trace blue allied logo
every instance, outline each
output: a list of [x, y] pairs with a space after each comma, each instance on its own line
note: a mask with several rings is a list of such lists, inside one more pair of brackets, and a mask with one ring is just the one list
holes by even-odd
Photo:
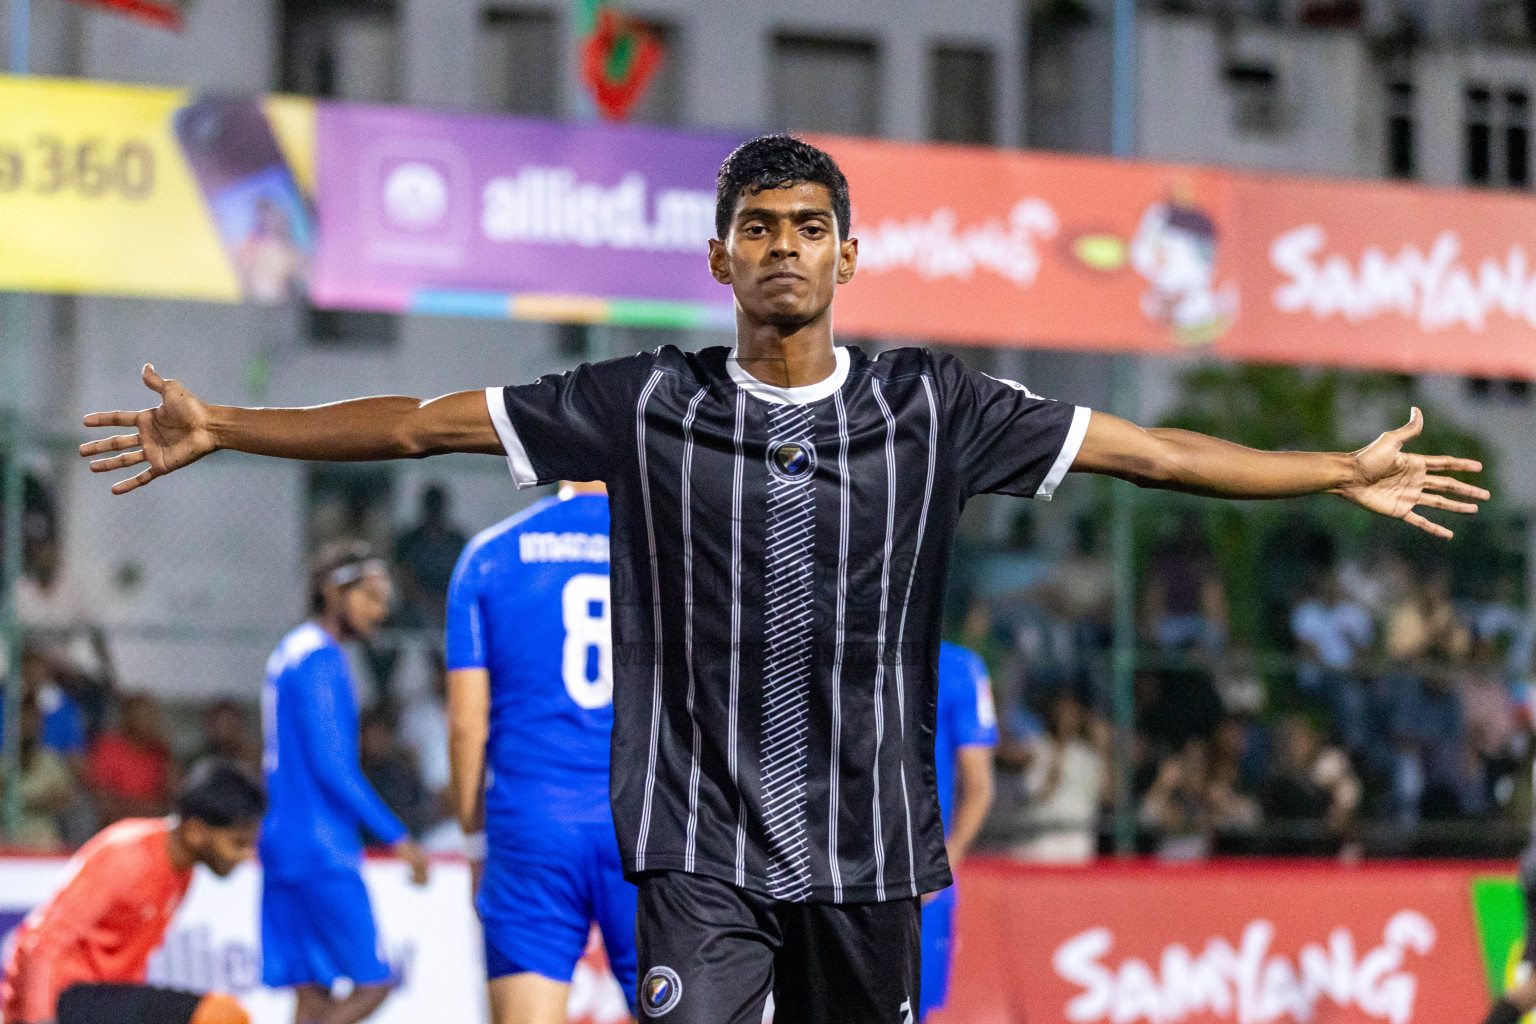
[[680, 977], [673, 969], [663, 966], [650, 968], [640, 985], [641, 999], [641, 1007], [647, 1017], [660, 1017], [668, 1013], [677, 1006], [682, 994], [682, 985]]
[[770, 471], [781, 479], [792, 482], [799, 482], [809, 479], [814, 472], [817, 462], [815, 448], [811, 442], [806, 440], [772, 442], [768, 447], [767, 460]]

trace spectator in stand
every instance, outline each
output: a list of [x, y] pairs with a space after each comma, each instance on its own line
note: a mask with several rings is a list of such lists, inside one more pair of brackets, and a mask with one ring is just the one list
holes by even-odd
[[[1267, 753], [1258, 722], [1246, 714], [1227, 714], [1218, 726], [1211, 742], [1212, 777], [1214, 782], [1225, 791], [1250, 802], [1262, 781], [1262, 767]], [[1257, 804], [1251, 804], [1248, 812], [1256, 823], [1259, 817]]]
[[1447, 666], [1462, 661], [1470, 650], [1471, 631], [1451, 604], [1449, 574], [1441, 569], [1407, 590], [1388, 615], [1385, 649], [1391, 666], [1379, 684], [1379, 702], [1392, 744], [1390, 773], [1394, 808], [1399, 824], [1408, 829], [1418, 823], [1426, 793], [1433, 786], [1441, 809], [1447, 802], [1458, 802], [1471, 792], [1463, 773], [1465, 744], [1459, 706], [1451, 690]]
[[[1400, 780], [1410, 780], [1417, 788], [1417, 799], [1398, 808], [1402, 813], [1417, 812], [1411, 817], [1403, 817], [1404, 824], [1416, 823], [1418, 813], [1439, 820], [1463, 816], [1479, 816], [1486, 810], [1479, 780], [1470, 769], [1471, 747], [1454, 675], [1449, 667], [1435, 664], [1416, 678], [1417, 690], [1397, 705], [1392, 727], [1398, 749]], [[1409, 781], [1398, 792], [1407, 797]]]
[[1080, 703], [1070, 693], [1057, 693], [1049, 711], [1050, 730], [1025, 748], [1027, 765], [1022, 781], [1027, 805], [1023, 816], [1024, 840], [1011, 847], [1011, 856], [1027, 862], [1086, 865], [1092, 862], [1097, 851], [1099, 814], [1109, 777], [1106, 760], [1108, 737], [1102, 734], [1103, 747], [1097, 746], [1087, 738], [1089, 719]]
[[11, 847], [35, 853], [57, 853], [65, 848], [59, 818], [70, 808], [74, 794], [74, 778], [62, 757], [42, 743], [43, 720], [34, 695], [24, 696], [21, 712], [20, 761], [19, 779], [21, 814], [16, 833], [8, 840]]
[[252, 731], [244, 708], [236, 701], [225, 699], [210, 705], [204, 714], [204, 740], [190, 763], [196, 763], [211, 756], [260, 770], [261, 763], [260, 746]]
[[1167, 860], [1187, 860], [1204, 858], [1210, 854], [1215, 840], [1226, 835], [1251, 833], [1259, 822], [1258, 806], [1253, 800], [1238, 793], [1229, 782], [1217, 776], [1213, 770], [1208, 742], [1197, 736], [1186, 741], [1179, 753], [1164, 760], [1153, 786], [1143, 799], [1140, 814], [1142, 826], [1154, 834], [1158, 856]]
[[400, 582], [402, 619], [407, 626], [443, 626], [448, 589], [457, 560], [468, 539], [464, 532], [449, 522], [449, 494], [441, 484], [432, 484], [423, 491], [420, 502], [420, 521], [397, 538], [393, 552], [396, 573]]
[[423, 784], [414, 759], [397, 741], [391, 716], [383, 709], [376, 707], [363, 715], [360, 727], [359, 758], [363, 774], [385, 804], [404, 824], [412, 837], [420, 837], [435, 820], [434, 801]]
[[1075, 650], [1075, 683], [1079, 694], [1090, 692], [1092, 674], [1112, 640], [1113, 569], [1103, 552], [1097, 525], [1091, 517], [1083, 516], [1077, 520], [1074, 552], [1055, 565], [1046, 579], [1033, 588], [1032, 595], [1041, 608], [1068, 625], [1072, 633]]
[[447, 677], [442, 655], [439, 650], [433, 654], [433, 684], [430, 692], [417, 694], [406, 706], [401, 716], [400, 737], [405, 748], [414, 758], [419, 770], [419, 777], [430, 798], [432, 824], [453, 818], [448, 751], [448, 724], [446, 711]]
[[1139, 814], [1142, 827], [1153, 834], [1157, 854], [1162, 860], [1200, 860], [1210, 854], [1213, 829], [1206, 793], [1210, 780], [1208, 759], [1204, 740], [1192, 736], [1179, 752], [1164, 759], [1159, 767], [1155, 782], [1143, 798]]
[[1315, 570], [1306, 594], [1291, 612], [1291, 628], [1300, 661], [1297, 670], [1297, 681], [1304, 695], [1326, 707], [1333, 716], [1345, 744], [1350, 749], [1363, 749], [1367, 741], [1367, 690], [1360, 673], [1360, 663], [1373, 643], [1373, 628], [1368, 610], [1344, 596], [1336, 570], [1331, 568]]
[[41, 647], [30, 644], [23, 647], [21, 667], [24, 700], [29, 697], [34, 700], [42, 717], [42, 743], [72, 762], [78, 762], [86, 751], [88, 742], [87, 723], [79, 705], [56, 681], [56, 668]]
[[87, 759], [86, 776], [104, 825], [129, 817], [156, 817], [169, 813], [176, 784], [173, 759], [161, 728], [158, 709], [153, 699], [143, 692], [124, 697], [120, 705], [118, 730], [105, 733], [94, 742]]
[[1518, 762], [1520, 731], [1515, 705], [1509, 688], [1504, 681], [1497, 646], [1489, 639], [1481, 636], [1474, 644], [1469, 663], [1457, 675], [1456, 685], [1472, 763], [1471, 770], [1485, 799], [1491, 801], [1497, 778], [1511, 776]]
[[1350, 836], [1363, 791], [1345, 751], [1324, 745], [1322, 736], [1305, 716], [1292, 714], [1281, 720], [1276, 729], [1276, 758], [1269, 777], [1260, 789], [1259, 802], [1265, 816], [1277, 828], [1271, 851], [1278, 854], [1309, 854], [1343, 852], [1351, 849]]
[[1165, 650], [1178, 651], [1197, 649], [1213, 655], [1221, 653], [1226, 643], [1228, 620], [1225, 590], [1218, 567], [1205, 541], [1199, 518], [1187, 513], [1182, 519], [1176, 537], [1155, 551], [1149, 569], [1149, 580], [1144, 596], [1146, 621], [1156, 643]]

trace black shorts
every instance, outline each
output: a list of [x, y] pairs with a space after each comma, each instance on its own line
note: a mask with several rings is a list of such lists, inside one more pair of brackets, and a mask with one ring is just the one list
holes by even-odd
[[134, 984], [75, 984], [61, 994], [57, 1003], [56, 1024], [189, 1024], [203, 996], [187, 992]]
[[775, 900], [708, 877], [671, 871], [648, 874], [640, 879], [637, 924], [640, 1022], [665, 1018], [665, 1024], [760, 1024], [767, 995], [774, 994], [776, 1024], [913, 1024], [919, 1004], [921, 907], [918, 899], [852, 904], [798, 903]]

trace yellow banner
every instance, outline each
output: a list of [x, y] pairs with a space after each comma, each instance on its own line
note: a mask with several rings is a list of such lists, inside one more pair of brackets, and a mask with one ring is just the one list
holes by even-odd
[[315, 114], [313, 102], [293, 97], [242, 99], [70, 80], [0, 76], [0, 289], [111, 294], [220, 301], [283, 301], [303, 294], [315, 238], [313, 203]]

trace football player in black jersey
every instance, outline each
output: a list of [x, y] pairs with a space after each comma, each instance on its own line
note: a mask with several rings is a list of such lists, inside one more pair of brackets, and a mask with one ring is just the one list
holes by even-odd
[[737, 346], [684, 354], [671, 346], [522, 384], [433, 398], [373, 397], [307, 409], [250, 409], [208, 404], [146, 365], [143, 382], [161, 398], [153, 409], [90, 414], [85, 425], [127, 431], [80, 447], [96, 472], [143, 467], [112, 487], [122, 495], [223, 448], [283, 458], [354, 461], [464, 452], [505, 455], [518, 485], [601, 478], [610, 486], [614, 577], [615, 710], [612, 807], [627, 873], [639, 884], [640, 1012], [676, 1024], [756, 1024], [771, 990], [781, 1022], [912, 1022], [918, 1005], [919, 897], [949, 884], [933, 774], [934, 691], [943, 575], [960, 505], [979, 492], [1048, 497], [1068, 470], [1115, 476], [1141, 485], [1221, 498], [1267, 499], [1330, 493], [1443, 538], [1452, 534], [1416, 509], [1472, 513], [1488, 492], [1446, 474], [1481, 470], [1475, 461], [1403, 451], [1423, 426], [1420, 413], [1355, 453], [1260, 452], [1185, 430], [1153, 429], [1033, 395], [1024, 385], [971, 372], [951, 356], [908, 348], [871, 357], [833, 344], [833, 297], [858, 269], [846, 180], [829, 156], [798, 140], [774, 135], [743, 144], [722, 166], [709, 269], [736, 299]]

